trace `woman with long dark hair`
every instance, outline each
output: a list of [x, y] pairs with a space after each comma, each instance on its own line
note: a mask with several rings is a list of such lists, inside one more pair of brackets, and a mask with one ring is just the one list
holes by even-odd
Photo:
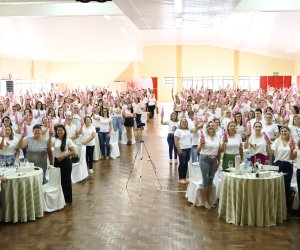
[[61, 184], [63, 191], [66, 203], [71, 204], [72, 202], [72, 183], [71, 179], [72, 165], [71, 156], [73, 156], [75, 152], [74, 149], [74, 145], [71, 139], [67, 138], [67, 133], [65, 127], [62, 125], [56, 125], [55, 128], [55, 133], [54, 138], [51, 139], [51, 136], [49, 136], [48, 143], [48, 148], [54, 147], [54, 167], [60, 168], [61, 172]]

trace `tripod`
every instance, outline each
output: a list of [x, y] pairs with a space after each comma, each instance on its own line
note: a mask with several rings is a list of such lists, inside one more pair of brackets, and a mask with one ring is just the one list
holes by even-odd
[[[140, 162], [141, 161], [139, 177], [140, 177], [140, 198], [142, 194], [142, 172], [143, 154], [143, 146], [148, 156], [148, 161], [149, 161], [151, 165], [157, 180], [159, 184], [159, 188], [156, 190], [161, 190], [162, 188], [161, 184], [156, 171], [156, 167], [153, 161], [152, 161], [146, 146], [143, 138], [141, 136], [140, 140], [140, 144], [138, 148], [133, 162], [132, 167], [130, 171], [126, 185], [126, 189], [128, 190], [128, 184], [134, 168], [134, 166], [139, 155]], [[139, 154], [140, 152], [140, 156]]]

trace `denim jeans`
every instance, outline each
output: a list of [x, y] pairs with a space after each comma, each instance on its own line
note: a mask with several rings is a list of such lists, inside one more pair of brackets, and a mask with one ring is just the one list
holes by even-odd
[[191, 151], [192, 163], [200, 161], [199, 160], [199, 152], [197, 152], [196, 148], [197, 150], [197, 145], [192, 145]]
[[136, 122], [137, 128], [141, 128], [142, 127], [141, 122], [141, 118], [142, 114], [136, 114]]
[[[100, 146], [102, 157], [110, 157], [110, 139], [109, 132], [100, 132], [99, 135], [99, 140]], [[106, 152], [105, 150], [106, 148]]]
[[182, 149], [183, 154], [180, 156], [179, 157], [179, 164], [178, 169], [179, 179], [185, 179], [186, 177], [187, 172], [188, 168], [188, 163], [190, 159], [190, 154], [191, 148], [187, 148], [189, 149]]
[[9, 165], [13, 165], [15, 161], [16, 158], [15, 155], [0, 155], [0, 160], [1, 164], [3, 162], [7, 164], [8, 164], [9, 161]]
[[114, 131], [118, 130], [119, 132], [119, 141], [120, 143], [122, 139], [122, 135], [123, 123], [122, 117], [118, 116], [113, 116], [112, 119], [113, 127]]
[[178, 152], [174, 142], [174, 134], [170, 133], [169, 133], [167, 137], [167, 141], [169, 146], [169, 158], [171, 161], [173, 152], [174, 149], [174, 159], [177, 159], [177, 156]]
[[201, 173], [202, 175], [203, 181], [202, 186], [203, 184], [203, 188], [207, 188], [212, 186], [215, 173], [215, 169], [217, 162], [217, 161], [216, 157], [213, 157], [213, 158], [209, 156], [200, 154], [200, 161], [199, 161]]

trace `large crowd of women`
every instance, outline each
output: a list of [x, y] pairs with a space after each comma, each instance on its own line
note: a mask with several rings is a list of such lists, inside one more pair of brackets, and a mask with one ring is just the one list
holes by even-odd
[[[169, 119], [165, 119], [163, 109], [161, 115], [161, 124], [169, 127], [167, 140], [169, 147], [169, 158], [171, 163], [179, 157], [178, 173], [180, 185], [189, 183], [187, 176], [188, 163], [191, 155], [191, 162], [199, 162], [203, 180], [202, 198], [206, 208], [210, 209], [215, 205], [208, 202], [212, 187], [214, 175], [222, 161], [221, 169], [225, 170], [229, 167], [235, 167], [235, 157], [239, 156], [242, 162], [248, 160], [250, 164], [257, 162], [267, 165], [272, 164], [279, 167], [279, 171], [285, 173], [284, 177], [286, 197], [286, 205], [289, 210], [292, 206], [291, 182], [293, 174], [293, 161], [296, 160], [298, 169], [296, 173], [297, 177], [298, 191], [300, 184], [300, 157], [299, 152], [300, 140], [300, 117], [299, 113], [300, 97], [299, 92], [293, 89], [279, 89], [269, 88], [265, 90], [257, 90], [253, 91], [234, 89], [225, 89], [214, 91], [206, 89], [188, 89], [172, 95], [174, 103], [172, 112]], [[248, 151], [246, 160], [244, 152]]]
[[[171, 163], [179, 161], [178, 166], [179, 183], [184, 185], [189, 181], [187, 175], [189, 161], [198, 162], [200, 167], [203, 179], [203, 187], [202, 194], [206, 209], [211, 209], [214, 205], [209, 202], [209, 197], [215, 172], [219, 165], [224, 170], [235, 163], [234, 159], [238, 154], [245, 161], [243, 149], [249, 149], [247, 160], [254, 162], [259, 161], [264, 164], [272, 164], [278, 166], [280, 171], [284, 173], [287, 208], [291, 207], [292, 198], [290, 186], [293, 173], [293, 159], [298, 163], [297, 177], [298, 187], [300, 183], [300, 151], [299, 147], [300, 129], [300, 117], [299, 113], [300, 97], [299, 93], [293, 89], [279, 89], [255, 90], [223, 89], [215, 91], [203, 89], [188, 89], [172, 94], [173, 100], [173, 110], [166, 119], [164, 110], [161, 110], [161, 124], [168, 125], [168, 133], [167, 140], [169, 147], [169, 159]], [[86, 161], [91, 175], [93, 172], [93, 154], [95, 147], [95, 138], [98, 137], [103, 160], [110, 160], [110, 137], [113, 131], [118, 131], [119, 141], [122, 140], [123, 127], [126, 131], [127, 145], [132, 145], [134, 127], [139, 130], [143, 128], [141, 117], [143, 112], [148, 111], [150, 120], [154, 116], [157, 105], [156, 100], [151, 90], [131, 89], [121, 92], [117, 91], [113, 92], [103, 88], [97, 87], [92, 89], [78, 90], [64, 90], [18, 96], [9, 93], [5, 96], [0, 98], [0, 116], [2, 123], [0, 149], [0, 158], [1, 164], [12, 164], [17, 159], [26, 158], [44, 169], [44, 183], [47, 166], [47, 156], [51, 164], [62, 169], [62, 184], [65, 196], [67, 202], [72, 203], [72, 192], [70, 179], [71, 157], [76, 154], [78, 144], [86, 145]], [[68, 166], [65, 170], [62, 166]]]

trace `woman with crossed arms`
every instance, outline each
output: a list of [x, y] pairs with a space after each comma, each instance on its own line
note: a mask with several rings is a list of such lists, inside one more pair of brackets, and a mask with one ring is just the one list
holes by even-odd
[[215, 125], [213, 121], [210, 121], [207, 125], [205, 133], [200, 133], [200, 140], [198, 145], [197, 150], [200, 154], [199, 162], [203, 180], [203, 189], [201, 189], [201, 193], [206, 209], [210, 209], [215, 206], [209, 200], [212, 189], [213, 181], [215, 173], [219, 167], [220, 159], [220, 143], [218, 138], [216, 134]]

